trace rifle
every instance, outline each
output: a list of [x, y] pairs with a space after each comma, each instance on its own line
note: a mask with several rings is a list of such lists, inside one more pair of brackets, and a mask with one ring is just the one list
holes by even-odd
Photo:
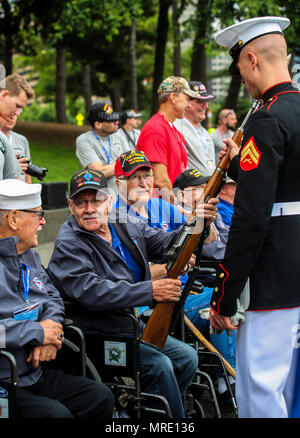
[[[190, 215], [182, 227], [175, 243], [166, 254], [170, 258], [166, 266], [168, 278], [177, 279], [190, 259], [193, 252], [201, 237], [204, 241], [204, 227], [202, 221], [198, 219], [194, 208]], [[141, 338], [143, 342], [159, 349], [163, 349], [171, 326], [174, 310], [175, 302], [163, 302], [156, 305], [146, 325]], [[204, 202], [206, 203], [209, 199], [217, 196], [225, 181], [226, 173], [230, 163], [230, 153], [229, 149], [226, 153], [220, 160], [217, 166], [209, 180], [204, 190]], [[243, 138], [244, 127], [252, 113], [258, 108], [261, 101], [253, 100], [250, 108], [240, 127], [235, 132], [232, 138], [240, 148]], [[187, 296], [189, 292], [185, 291]]]

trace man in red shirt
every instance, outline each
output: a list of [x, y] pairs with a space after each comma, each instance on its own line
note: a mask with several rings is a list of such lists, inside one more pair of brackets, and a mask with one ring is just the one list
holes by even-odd
[[180, 132], [176, 129], [173, 123], [177, 118], [182, 118], [190, 97], [196, 98], [197, 94], [190, 88], [188, 83], [184, 78], [172, 76], [165, 79], [158, 88], [158, 98], [160, 106], [159, 111], [147, 121], [141, 131], [137, 145], [137, 150], [141, 150], [145, 152], [154, 170], [154, 183], [159, 196], [172, 203], [174, 202], [174, 197], [172, 193], [172, 186], [177, 176], [187, 168], [187, 158], [186, 143], [184, 138]]

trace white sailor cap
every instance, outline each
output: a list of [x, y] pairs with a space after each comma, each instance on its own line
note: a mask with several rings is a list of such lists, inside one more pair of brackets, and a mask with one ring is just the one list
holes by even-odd
[[6, 179], [0, 181], [0, 210], [11, 210], [30, 209], [35, 208], [41, 206], [41, 190], [42, 186], [38, 183], [33, 184], [29, 184], [23, 181], [15, 179]]
[[271, 34], [278, 33], [283, 34], [283, 30], [289, 26], [290, 21], [287, 17], [266, 16], [264, 17], [259, 17], [248, 19], [228, 27], [217, 33], [215, 38], [217, 43], [222, 46], [229, 48], [229, 53], [233, 59], [234, 65], [238, 59], [240, 52], [244, 46], [255, 39], [267, 34]]

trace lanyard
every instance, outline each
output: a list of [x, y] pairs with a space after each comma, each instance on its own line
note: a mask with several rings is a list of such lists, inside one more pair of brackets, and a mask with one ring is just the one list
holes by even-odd
[[[28, 297], [30, 286], [30, 267], [25, 264], [21, 263], [20, 266], [22, 277], [23, 286], [24, 290], [24, 299], [28, 304]], [[25, 277], [25, 273], [26, 271], [26, 275]]]
[[[195, 131], [200, 139], [201, 144], [202, 144], [204, 149], [206, 153], [207, 156], [208, 154], [208, 149], [205, 139], [203, 139], [202, 134], [197, 129], [193, 127]], [[201, 129], [202, 129], [202, 127], [198, 128]]]
[[203, 129], [200, 125], [198, 129], [196, 129], [188, 119], [185, 119], [193, 129], [196, 134], [200, 140], [201, 143], [206, 153], [207, 156], [208, 154], [208, 148], [205, 139], [203, 139], [202, 135], [199, 131]]
[[110, 164], [112, 148], [111, 147], [111, 141], [109, 136], [108, 135], [109, 149], [109, 153], [106, 149], [104, 145], [101, 141], [100, 139], [96, 134], [92, 128], [91, 130], [96, 139], [99, 141], [102, 148], [105, 153], [107, 160], [107, 164]]
[[218, 129], [223, 140], [225, 138], [222, 130], [219, 126]]

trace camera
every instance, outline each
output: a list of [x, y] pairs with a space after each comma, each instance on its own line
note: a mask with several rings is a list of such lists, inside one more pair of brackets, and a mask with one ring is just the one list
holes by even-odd
[[[24, 172], [27, 174], [37, 178], [41, 181], [44, 180], [42, 179], [46, 176], [46, 172], [49, 170], [47, 168], [39, 167], [33, 164], [32, 164], [31, 160], [28, 160], [27, 163], [28, 163], [28, 167], [26, 171]], [[24, 158], [24, 156], [18, 156], [18, 158]]]

